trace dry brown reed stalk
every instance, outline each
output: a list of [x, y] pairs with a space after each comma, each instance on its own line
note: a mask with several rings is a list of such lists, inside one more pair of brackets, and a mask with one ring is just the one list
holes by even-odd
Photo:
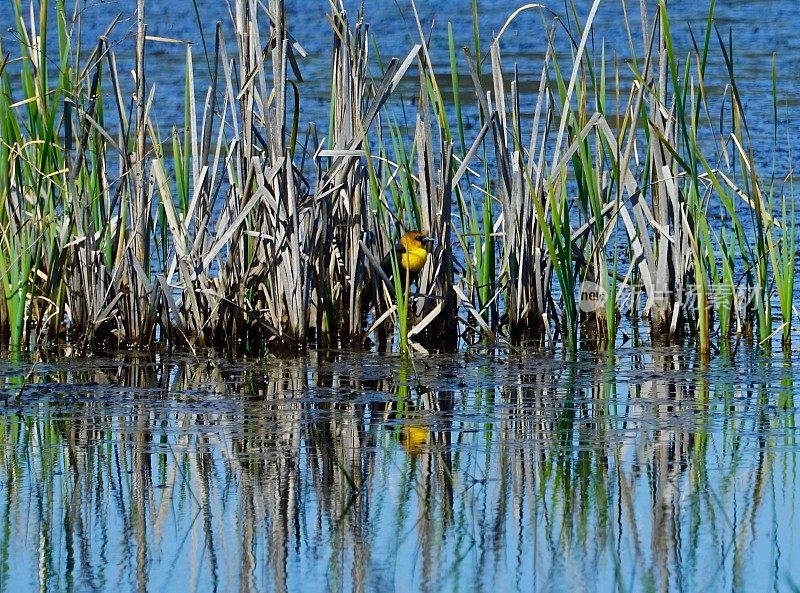
[[[421, 229], [434, 240], [431, 253], [417, 280], [417, 291], [408, 304], [409, 323], [408, 338], [410, 345], [418, 351], [426, 352], [430, 349], [449, 352], [458, 348], [458, 308], [457, 293], [454, 287], [454, 256], [451, 236], [453, 225], [452, 217], [454, 180], [463, 173], [476, 151], [472, 149], [457, 168], [453, 155], [453, 143], [446, 119], [444, 101], [431, 60], [427, 41], [416, 6], [411, 2], [420, 41], [418, 60], [420, 90], [413, 145], [416, 151], [416, 172], [408, 182], [415, 189], [413, 206]], [[483, 140], [481, 133], [476, 141], [476, 146]]]
[[[137, 27], [133, 102], [135, 118], [129, 121], [114, 52], [105, 41], [118, 20], [113, 21], [86, 62], [76, 95], [65, 102], [65, 120], [66, 130], [64, 192], [69, 233], [60, 238], [65, 261], [70, 261], [64, 276], [70, 340], [80, 348], [117, 347], [149, 347], [155, 342], [159, 306], [151, 266], [153, 245], [155, 189], [148, 167], [157, 145], [151, 116], [155, 90], [147, 88], [145, 76], [146, 32], [144, 4], [141, 0], [137, 5]], [[98, 117], [101, 107], [100, 84], [105, 66], [112, 89], [111, 96], [119, 127], [115, 140]], [[118, 159], [114, 180], [108, 178], [114, 153]], [[132, 137], [132, 149], [127, 148]]]
[[[602, 120], [597, 113], [583, 122], [570, 105], [572, 91], [585, 84], [580, 51], [569, 79], [563, 82], [562, 97], [554, 96], [548, 83], [554, 69], [560, 82], [561, 73], [554, 59], [555, 46], [554, 29], [549, 32], [546, 54], [540, 77], [529, 139], [525, 142], [517, 68], [509, 86], [505, 81], [500, 52], [500, 36], [493, 41], [489, 54], [492, 66], [491, 93], [484, 90], [473, 56], [464, 50], [484, 120], [490, 125], [498, 170], [497, 197], [502, 207], [502, 269], [508, 329], [511, 340], [541, 342], [550, 336], [551, 322], [555, 322], [556, 330], [566, 336], [572, 323], [567, 310], [572, 306], [571, 283], [564, 282], [587, 266], [583, 251], [575, 242], [592, 227], [573, 229], [571, 220], [568, 228], [560, 228], [568, 221], [558, 196], [563, 193], [567, 164]], [[554, 263], [558, 263], [565, 316], [560, 321], [551, 292]], [[557, 130], [551, 125], [560, 113], [560, 123]], [[610, 213], [602, 210], [600, 223]], [[609, 238], [603, 233], [603, 246]]]
[[[52, 171], [39, 170], [40, 180], [30, 185], [39, 187], [39, 195], [27, 197], [27, 204], [42, 203], [28, 213], [25, 227], [15, 227], [19, 217], [10, 217], [6, 237], [29, 238], [30, 255], [38, 254], [35, 269], [30, 270], [30, 279], [42, 279], [28, 291], [28, 343], [49, 344], [64, 340], [80, 347], [100, 347], [134, 343], [147, 344], [152, 338], [152, 325], [131, 323], [119, 313], [123, 277], [113, 253], [116, 247], [121, 254], [127, 238], [122, 230], [127, 211], [115, 217], [116, 207], [111, 203], [118, 199], [107, 176], [107, 146], [124, 146], [124, 142], [116, 143], [99, 122], [100, 80], [103, 60], [107, 57], [112, 68], [113, 64], [105, 39], [116, 24], [115, 18], [83, 66], [60, 72], [51, 104], [37, 99], [37, 117], [53, 122], [53, 111], [62, 107], [57, 98], [63, 98], [64, 145], [58, 144], [58, 136], [41, 127], [32, 126], [26, 132], [36, 139], [29, 146], [43, 146], [41, 156], [16, 152], [23, 160], [11, 161], [10, 187], [13, 195], [24, 164], [40, 161]], [[34, 64], [47, 52], [38, 45], [46, 36], [18, 25], [24, 44], [31, 53], [24, 58]], [[36, 88], [45, 96], [53, 83], [46, 68], [33, 70]], [[60, 47], [62, 62], [71, 59], [62, 39]], [[56, 12], [60, 27], [66, 27], [66, 16], [61, 9]], [[124, 161], [119, 167], [123, 174], [126, 169]], [[117, 184], [118, 193], [124, 184]], [[121, 103], [118, 91], [115, 98]]]
[[153, 220], [151, 215], [153, 204], [153, 188], [146, 170], [149, 157], [147, 144], [148, 128], [154, 89], [147, 91], [145, 59], [146, 51], [146, 32], [144, 0], [137, 0], [137, 21], [134, 100], [135, 104], [135, 142], [130, 164], [129, 186], [130, 240], [124, 258], [121, 308], [122, 318], [126, 320], [126, 342], [131, 345], [147, 346], [152, 342], [156, 317], [151, 299], [154, 294], [150, 267]]
[[[245, 345], [268, 341], [271, 348], [303, 348], [314, 336], [321, 343], [355, 343], [362, 335], [361, 295], [365, 277], [364, 242], [372, 225], [362, 147], [367, 132], [417, 53], [415, 47], [403, 63], [392, 59], [380, 84], [373, 89], [367, 77], [368, 44], [361, 24], [352, 32], [341, 9], [332, 4], [334, 36], [331, 149], [317, 151], [317, 188], [310, 194], [306, 174], [294, 165], [295, 140], [288, 130], [295, 130], [300, 100], [296, 85], [289, 79], [289, 70], [301, 81], [294, 53], [303, 49], [292, 43], [284, 28], [283, 2], [273, 2], [269, 7], [271, 72], [266, 69], [262, 59], [258, 3], [238, 1], [235, 13], [237, 56], [232, 62], [218, 37], [219, 58], [225, 78], [222, 117], [213, 166], [193, 160], [195, 203], [184, 222], [166, 197], [164, 201], [177, 254], [164, 285], [175, 286], [173, 275], [177, 270], [184, 297], [173, 304], [178, 332], [197, 344], [241, 343]], [[206, 189], [219, 183], [215, 177], [221, 153], [225, 164], [228, 191], [210, 239], [205, 231], [215, 210]], [[168, 181], [160, 169], [159, 189], [168, 197]], [[206, 139], [213, 113], [204, 114]], [[234, 135], [230, 141], [223, 138], [229, 129]], [[332, 159], [326, 168], [321, 168], [322, 159]], [[238, 62], [238, 76], [229, 66]], [[289, 89], [294, 100], [286, 101]], [[193, 129], [193, 142], [200, 134]]]
[[368, 31], [360, 12], [355, 30], [351, 30], [342, 5], [331, 2], [331, 23], [334, 35], [332, 66], [331, 111], [328, 148], [318, 151], [317, 186], [314, 199], [320, 210], [314, 240], [312, 319], [320, 343], [360, 345], [363, 339], [365, 316], [370, 302], [380, 302], [376, 292], [382, 284], [374, 279], [379, 267], [367, 263], [377, 261], [372, 252], [382, 243], [387, 243], [386, 234], [379, 226], [375, 217], [375, 202], [383, 199], [379, 196], [370, 196], [370, 166], [374, 177], [379, 177], [384, 164], [382, 160], [369, 157], [369, 146], [364, 144], [373, 125], [377, 125], [379, 139], [381, 135], [378, 117], [380, 110], [392, 94], [417, 54], [419, 46], [414, 47], [402, 63], [396, 59], [390, 60], [382, 79], [376, 86], [369, 77], [369, 56]]
[[318, 152], [317, 186], [314, 199], [319, 205], [322, 224], [318, 225], [315, 240], [313, 273], [314, 285], [312, 296], [312, 324], [321, 343], [361, 346], [363, 340], [364, 306], [367, 302], [363, 297], [369, 275], [368, 260], [363, 251], [372, 242], [374, 221], [370, 201], [368, 172], [364, 160], [365, 152], [361, 146], [371, 122], [364, 119], [370, 106], [370, 95], [375, 92], [369, 76], [369, 47], [368, 28], [363, 19], [363, 14], [358, 13], [356, 26], [353, 31], [341, 3], [330, 2], [330, 22], [333, 32], [331, 101], [327, 148]]
[[[255, 199], [251, 214], [233, 238], [232, 251], [227, 258], [227, 286], [223, 286], [232, 301], [246, 312], [263, 318], [270, 330], [269, 338], [276, 347], [304, 347], [307, 335], [312, 226], [317, 219], [314, 202], [303, 202], [307, 192], [299, 172], [295, 169], [287, 133], [289, 69], [294, 60], [285, 22], [284, 3], [280, 0], [269, 2], [270, 37], [266, 44], [261, 40], [259, 25], [260, 4], [253, 0], [238, 0], [235, 5], [235, 31], [239, 60], [238, 82], [241, 87], [231, 101], [238, 99], [238, 110], [231, 109], [231, 118], [240, 117], [237, 128], [241, 135], [235, 154], [235, 177], [231, 179], [231, 193], [226, 201], [233, 208]], [[261, 48], [266, 48], [271, 62], [264, 63]], [[228, 79], [228, 93], [232, 88], [232, 81]], [[295, 97], [295, 110], [300, 109]], [[249, 320], [240, 319], [247, 326]]]
[[[660, 13], [655, 14], [652, 30], [647, 26], [646, 4], [642, 2], [644, 46], [656, 51], [652, 60], [658, 64], [655, 70], [656, 81], [652, 80], [645, 73], [644, 86], [655, 85], [655, 93], [644, 95], [645, 104], [650, 103], [647, 124], [650, 128], [649, 133], [663, 141], [650, 143], [650, 190], [652, 198], [650, 210], [643, 205], [637, 212], [637, 219], [646, 214], [646, 223], [655, 229], [651, 240], [648, 233], [638, 233], [644, 247], [652, 284], [648, 289], [651, 321], [651, 337], [656, 341], [669, 343], [683, 331], [683, 319], [684, 285], [689, 283], [692, 263], [688, 241], [691, 234], [686, 217], [687, 206], [684, 198], [678, 189], [676, 163], [665, 146], [676, 146], [678, 138], [678, 123], [674, 115], [674, 101], [671, 109], [667, 107], [667, 81], [669, 75], [663, 25], [659, 27]], [[654, 38], [657, 31], [658, 37], [657, 46]]]
[[[654, 342], [669, 343], [683, 332], [685, 313], [682, 306], [686, 285], [691, 282], [693, 271], [690, 243], [691, 232], [685, 200], [678, 188], [676, 170], [673, 159], [662, 146], [656, 144], [650, 154], [651, 166], [652, 218], [650, 223], [656, 230], [653, 240], [654, 265], [651, 319], [651, 336]], [[668, 142], [675, 141], [677, 136], [677, 121], [657, 108], [648, 123], [653, 134], [659, 133]]]
[[[616, 284], [616, 273], [610, 271], [606, 253], [617, 220], [621, 218], [633, 252], [631, 266], [638, 269], [638, 278], [647, 292], [653, 335], [674, 338], [683, 327], [684, 286], [696, 280], [694, 251], [699, 251], [692, 236], [689, 207], [679, 187], [680, 173], [672, 156], [679, 143], [679, 125], [674, 97], [670, 108], [666, 102], [668, 68], [667, 45], [662, 32], [656, 51], [652, 51], [663, 15], [658, 11], [652, 26], [645, 25], [645, 47], [649, 47], [642, 79], [634, 81], [620, 134], [627, 134], [627, 142], [618, 141], [602, 113], [591, 113], [586, 90], [596, 82], [587, 78], [592, 65], [585, 49], [598, 3], [594, 2], [580, 39], [573, 41], [575, 54], [569, 77], [564, 76], [555, 58], [555, 26], [550, 32], [533, 119], [531, 139], [526, 149], [522, 142], [517, 72], [507, 94], [497, 38], [489, 51], [492, 68], [492, 93], [486, 92], [469, 51], [467, 59], [484, 120], [490, 123], [498, 170], [497, 195], [503, 209], [503, 270], [510, 338], [543, 338], [554, 321], [556, 331], [575, 336], [574, 278], [590, 280], [607, 290], [610, 283]], [[584, 313], [583, 331], [596, 344], [613, 343], [613, 328], [608, 330], [609, 316], [616, 314], [613, 306]], [[563, 194], [569, 174], [577, 178], [582, 219], [568, 214]], [[649, 176], [647, 189], [631, 171], [631, 157], [647, 154]], [[554, 315], [550, 287], [553, 270], [558, 275], [564, 318]], [[642, 139], [636, 128], [643, 108], [648, 114], [647, 146], [637, 146]], [[649, 91], [651, 62], [658, 62], [658, 91]], [[652, 207], [641, 197], [651, 191]], [[557, 96], [548, 84], [555, 75]], [[550, 121], [558, 121], [558, 130], [550, 128]], [[628, 283], [630, 272], [621, 278]]]
[[[220, 80], [220, 63], [225, 67], [225, 80], [229, 82], [229, 64], [219, 24], [216, 30], [216, 56], [211, 84], [205, 99], [202, 115], [197, 114], [191, 49], [187, 48], [186, 57], [188, 117], [184, 128], [183, 151], [187, 156], [190, 170], [185, 173], [191, 182], [185, 190], [190, 199], [184, 210], [177, 210], [162, 161], [154, 161], [152, 171], [157, 183], [173, 253], [158, 278], [159, 291], [163, 297], [166, 320], [165, 337], [170, 343], [194, 347], [207, 347], [225, 339], [231, 332], [235, 335], [241, 323], [241, 316], [225, 315], [224, 269], [218, 256], [224, 249], [230, 249], [230, 238], [255, 203], [248, 203], [232, 210], [230, 204], [222, 203], [215, 226], [212, 222], [218, 207], [218, 199], [224, 179], [224, 169], [233, 166], [231, 153], [239, 145], [235, 138], [227, 143], [224, 133], [224, 124], [233, 103], [231, 99], [232, 88], [226, 84], [222, 108], [215, 110]], [[220, 121], [216, 138], [212, 138], [217, 114]], [[175, 131], [176, 141], [181, 142]]]
[[[288, 88], [295, 88], [289, 73], [301, 80], [294, 54], [304, 50], [292, 42], [286, 31], [283, 2], [271, 2], [266, 9], [254, 0], [238, 0], [233, 7], [236, 56], [230, 59], [219, 26], [217, 30], [217, 64], [206, 100], [202, 123], [199, 128], [191, 89], [190, 144], [193, 196], [187, 213], [176, 212], [163, 166], [155, 168], [175, 251], [174, 257], [161, 284], [180, 340], [196, 346], [224, 345], [231, 349], [251, 348], [262, 349], [267, 341], [275, 349], [303, 348], [306, 344], [310, 293], [310, 260], [316, 204], [307, 198], [305, 179], [294, 165], [290, 115], [297, 119], [298, 97], [291, 104], [287, 98]], [[262, 13], [268, 18], [270, 35], [266, 42], [262, 39], [259, 24]], [[222, 106], [215, 108], [217, 91], [221, 83]], [[216, 202], [223, 186], [227, 186], [221, 205]], [[219, 120], [216, 141], [213, 130], [216, 116]], [[181, 296], [174, 299], [171, 293], [177, 288]]]
[[[80, 101], [80, 95], [65, 102], [65, 164], [68, 170], [65, 176], [65, 200], [72, 212], [73, 235], [63, 246], [69, 262], [65, 276], [67, 308], [70, 319], [71, 340], [77, 344], [93, 345], [113, 341], [117, 325], [114, 321], [119, 292], [115, 282], [120, 276], [114, 265], [118, 260], [112, 251], [124, 241], [124, 232], [119, 215], [113, 218], [112, 189], [106, 170], [107, 146], [112, 143], [104, 137], [96, 120], [99, 95], [99, 84], [104, 62], [103, 58], [109, 48], [102, 39], [87, 64], [87, 70], [93, 71], [91, 85], [84, 101]], [[92, 172], [96, 181], [89, 186], [86, 163], [88, 149], [96, 151], [96, 170]], [[112, 54], [108, 53], [109, 67], [113, 67]], [[123, 118], [121, 122], [120, 139], [125, 127]], [[128, 152], [120, 151], [119, 158], [124, 159]], [[101, 215], [93, 216], [93, 209]], [[97, 191], [100, 195], [92, 195], [92, 191]]]
[[420, 344], [427, 350], [431, 349], [452, 351], [457, 348], [458, 314], [453, 282], [453, 251], [451, 243], [452, 183], [453, 173], [453, 143], [445, 140], [441, 129], [438, 130], [439, 148], [435, 156], [433, 131], [425, 91], [417, 119], [414, 144], [417, 150], [418, 175], [419, 187], [417, 193], [422, 226], [434, 241], [430, 256], [418, 279], [418, 290], [421, 298], [411, 298], [410, 309], [418, 320], [409, 331], [409, 339]]
[[551, 302], [552, 266], [548, 257], [540, 222], [537, 217], [535, 201], [546, 207], [546, 149], [551, 130], [552, 98], [547, 87], [547, 71], [552, 47], [549, 47], [541, 75], [527, 150], [523, 146], [519, 88], [516, 69], [507, 97], [498, 40], [492, 44], [490, 52], [492, 68], [492, 93], [484, 89], [473, 57], [468, 50], [464, 50], [481, 111], [486, 122], [490, 126], [498, 171], [496, 183], [497, 196], [502, 208], [502, 276], [506, 290], [505, 307], [510, 338], [514, 341], [524, 339], [543, 340], [548, 330], [548, 308]]

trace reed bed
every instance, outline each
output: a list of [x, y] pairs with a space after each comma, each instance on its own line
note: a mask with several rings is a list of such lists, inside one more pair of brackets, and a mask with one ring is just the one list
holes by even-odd
[[[620, 316], [647, 321], [654, 344], [689, 339], [705, 354], [749, 342], [770, 348], [775, 338], [790, 349], [794, 314], [794, 190], [791, 171], [761, 174], [736, 80], [734, 45], [715, 28], [713, 1], [705, 27], [686, 56], [676, 53], [666, 3], [641, 3], [640, 22], [627, 22], [631, 54], [623, 68], [598, 48], [594, 21], [599, 1], [583, 16], [570, 4], [567, 22], [535, 4], [514, 11], [488, 47], [482, 47], [477, 2], [473, 2], [474, 39], [458, 40], [449, 28], [449, 72], [443, 77], [431, 60], [429, 37], [413, 7], [418, 41], [407, 54], [385, 61], [376, 56], [364, 13], [352, 19], [336, 1], [329, 4], [331, 51], [329, 120], [302, 126], [302, 39], [292, 36], [282, 1], [232, 0], [230, 39], [218, 24], [209, 48], [210, 85], [203, 96], [196, 96], [194, 49], [186, 44], [184, 120], [165, 135], [154, 121], [160, 98], [147, 79], [151, 46], [172, 41], [148, 36], [146, 2], [138, 1], [133, 97], [123, 95], [115, 52], [104, 35], [86, 52], [78, 35], [80, 13], [60, 0], [53, 5], [12, 0], [18, 48], [0, 47], [0, 336], [12, 350], [69, 345], [84, 351], [118, 348], [226, 349], [241, 353], [301, 350], [311, 346], [396, 348], [403, 352], [451, 351], [477, 341], [528, 344], [575, 353], [579, 347], [611, 349], [620, 341]], [[541, 23], [544, 62], [509, 66], [502, 53], [504, 32], [523, 17]], [[401, 234], [420, 228], [435, 240], [427, 262], [417, 279], [404, 278], [394, 248]], [[723, 97], [710, 95], [707, 77], [710, 63], [728, 73]], [[396, 89], [415, 84], [416, 108], [408, 120]], [[540, 81], [531, 97], [520, 90], [521, 68]], [[780, 115], [776, 64], [772, 84], [776, 143]], [[469, 110], [481, 124], [470, 138], [463, 124]], [[391, 262], [391, 278], [380, 262]]]

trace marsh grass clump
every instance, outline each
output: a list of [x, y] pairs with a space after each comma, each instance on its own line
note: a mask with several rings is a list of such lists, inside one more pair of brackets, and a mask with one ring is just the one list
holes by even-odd
[[[457, 349], [461, 344], [502, 339], [573, 353], [580, 347], [614, 349], [623, 315], [648, 321], [654, 344], [690, 339], [703, 354], [732, 348], [742, 338], [767, 347], [778, 334], [785, 349], [791, 345], [794, 286], [794, 199], [792, 173], [761, 176], [736, 77], [735, 45], [715, 28], [713, 1], [703, 30], [683, 56], [676, 47], [666, 3], [642, 4], [641, 22], [626, 22], [631, 53], [623, 68], [597, 41], [595, 0], [585, 17], [570, 3], [566, 22], [538, 5], [525, 5], [512, 14], [487, 47], [482, 46], [477, 2], [473, 2], [473, 39], [461, 41], [448, 26], [449, 69], [443, 75], [432, 61], [430, 39], [412, 2], [417, 41], [404, 56], [385, 61], [377, 53], [363, 11], [353, 21], [339, 2], [329, 2], [331, 46], [328, 121], [303, 125], [303, 46], [291, 32], [282, 1], [235, 0], [231, 5], [232, 31], [216, 26], [208, 48], [209, 87], [197, 97], [193, 48], [186, 43], [182, 121], [165, 134], [155, 122], [160, 96], [148, 82], [149, 54], [154, 44], [181, 42], [148, 36], [145, 1], [137, 2], [132, 95], [125, 96], [109, 31], [86, 52], [78, 35], [80, 14], [64, 5], [12, 0], [18, 49], [0, 47], [0, 336], [13, 350], [69, 343], [83, 350], [164, 347], [192, 350], [221, 347], [242, 353], [303, 350], [310, 345], [359, 348], [372, 341], [407, 353]], [[537, 64], [513, 64], [503, 54], [504, 33], [521, 20], [541, 23], [544, 60]], [[420, 228], [434, 240], [419, 270], [405, 280], [394, 248], [403, 232]], [[708, 82], [711, 62], [726, 73], [724, 102], [712, 94]], [[778, 141], [778, 62], [773, 68], [774, 142]], [[523, 68], [536, 82], [527, 96], [521, 84]], [[772, 307], [780, 310], [781, 325], [773, 327]], [[464, 125], [468, 114], [479, 123], [473, 130]], [[407, 101], [401, 105], [397, 91], [402, 82]]]

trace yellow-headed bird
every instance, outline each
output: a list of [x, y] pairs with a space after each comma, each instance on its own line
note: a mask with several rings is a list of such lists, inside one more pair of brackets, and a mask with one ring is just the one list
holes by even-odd
[[[410, 279], [415, 279], [417, 275], [423, 268], [428, 255], [428, 245], [433, 243], [433, 239], [425, 235], [422, 231], [417, 230], [413, 230], [406, 233], [400, 238], [399, 245], [395, 247], [395, 251], [400, 270], [404, 274], [407, 269]], [[388, 253], [381, 264], [381, 268], [388, 277], [392, 277], [392, 271], [391, 254]]]

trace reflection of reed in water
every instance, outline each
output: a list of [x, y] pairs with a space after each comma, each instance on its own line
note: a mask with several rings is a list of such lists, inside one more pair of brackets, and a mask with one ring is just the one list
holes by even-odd
[[[259, 367], [146, 359], [96, 361], [91, 366], [41, 367], [25, 386], [7, 378], [6, 390], [14, 393], [0, 424], [0, 533], [28, 533], [29, 546], [17, 546], [7, 537], [0, 538], [0, 590], [18, 590], [23, 580], [53, 591], [88, 582], [98, 589], [159, 590], [176, 586], [188, 590], [284, 591], [314, 589], [391, 590], [401, 585], [422, 589], [486, 589], [517, 582], [538, 590], [618, 581], [622, 589], [686, 590], [720, 581], [746, 589], [750, 559], [759, 547], [764, 502], [774, 505], [781, 434], [790, 434], [794, 413], [771, 405], [769, 362], [751, 362], [749, 386], [741, 387], [700, 363], [664, 353], [653, 353], [626, 363], [583, 361], [559, 365], [509, 358], [503, 365], [472, 362], [467, 372], [433, 357], [417, 364], [417, 371], [387, 358], [377, 364], [321, 358], [268, 362]], [[779, 374], [782, 393], [792, 393], [791, 365]], [[477, 375], [480, 380], [457, 390], [443, 388]], [[785, 562], [771, 568], [776, 583], [785, 577]], [[783, 531], [771, 535], [778, 550], [789, 541]]]

